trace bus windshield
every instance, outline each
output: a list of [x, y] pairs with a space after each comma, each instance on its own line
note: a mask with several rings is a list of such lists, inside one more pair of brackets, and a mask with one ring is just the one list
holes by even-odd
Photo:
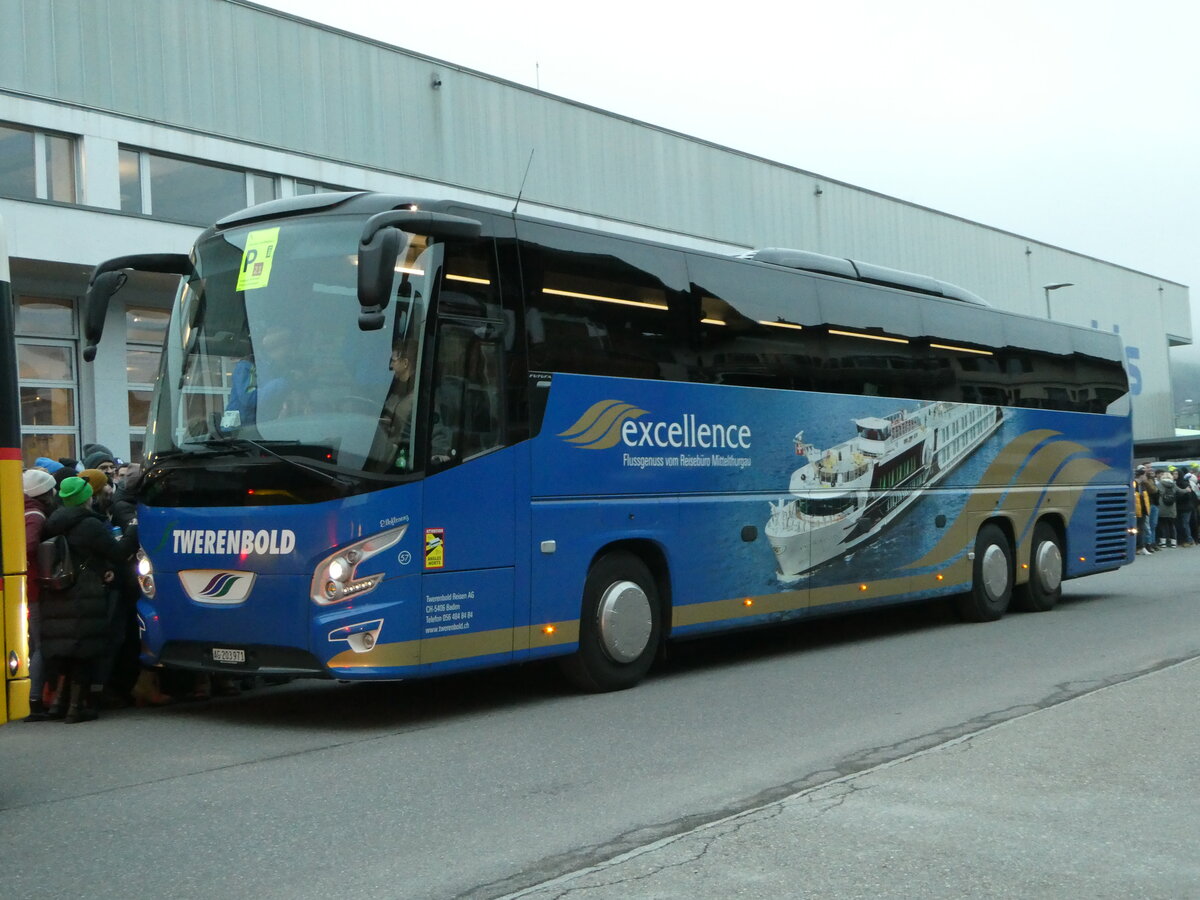
[[301, 456], [344, 471], [405, 473], [413, 468], [425, 317], [440, 265], [440, 248], [420, 236], [404, 235], [408, 243], [397, 266], [395, 291], [382, 330], [363, 331], [357, 326], [356, 253], [363, 222], [358, 218], [328, 218], [256, 224], [215, 234], [196, 245], [193, 276], [181, 284], [169, 327], [148, 442], [152, 454], [211, 454], [215, 448], [245, 444], [270, 447], [274, 454]]

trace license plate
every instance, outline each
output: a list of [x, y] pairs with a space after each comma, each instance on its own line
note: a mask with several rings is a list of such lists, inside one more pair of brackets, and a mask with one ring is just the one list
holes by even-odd
[[212, 658], [214, 662], [229, 663], [245, 663], [245, 651], [240, 649], [212, 648]]

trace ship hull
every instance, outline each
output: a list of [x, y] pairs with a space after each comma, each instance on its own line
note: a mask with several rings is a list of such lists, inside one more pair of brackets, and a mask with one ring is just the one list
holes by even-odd
[[[920, 426], [928, 430], [920, 443], [914, 438], [893, 455], [882, 454], [869, 465], [869, 470], [844, 487], [854, 496], [853, 506], [831, 521], [795, 512], [802, 505], [829, 496], [821, 486], [796, 491], [797, 483], [807, 483], [809, 472], [817, 472], [811, 465], [797, 471], [807, 473], [802, 480], [793, 475], [793, 507], [775, 507], [764, 531], [775, 555], [778, 578], [792, 582], [876, 539], [889, 526], [901, 518], [928, 489], [937, 485], [987, 440], [1000, 426], [1004, 418], [1000, 408], [941, 404]], [[840, 458], [855, 453], [856, 445], [853, 439], [829, 451]], [[879, 488], [880, 481], [888, 481], [886, 488]], [[899, 465], [907, 459], [909, 466]]]

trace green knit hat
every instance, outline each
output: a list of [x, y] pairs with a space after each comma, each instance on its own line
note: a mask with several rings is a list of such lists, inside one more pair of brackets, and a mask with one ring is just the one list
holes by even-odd
[[92, 497], [93, 491], [92, 487], [85, 479], [78, 477], [69, 477], [64, 479], [60, 487], [59, 495], [65, 506], [70, 507], [80, 506]]

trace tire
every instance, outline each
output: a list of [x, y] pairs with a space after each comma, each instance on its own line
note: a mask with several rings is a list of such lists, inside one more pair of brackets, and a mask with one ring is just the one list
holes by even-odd
[[563, 673], [576, 687], [589, 692], [607, 692], [633, 687], [645, 677], [657, 654], [662, 632], [662, 618], [656, 584], [647, 567], [638, 557], [620, 550], [601, 557], [592, 567], [585, 582], [580, 621], [579, 647], [575, 654], [562, 660]]
[[1034, 529], [1030, 561], [1029, 581], [1018, 587], [1014, 595], [1015, 606], [1023, 611], [1044, 612], [1054, 608], [1061, 596], [1063, 573], [1063, 553], [1060, 540], [1055, 529], [1045, 522], [1039, 522]]
[[971, 589], [957, 598], [957, 607], [960, 617], [967, 621], [976, 622], [995, 621], [1002, 617], [1009, 607], [1013, 592], [1013, 552], [1007, 536], [997, 525], [989, 523], [981, 527], [976, 539], [972, 583]]

